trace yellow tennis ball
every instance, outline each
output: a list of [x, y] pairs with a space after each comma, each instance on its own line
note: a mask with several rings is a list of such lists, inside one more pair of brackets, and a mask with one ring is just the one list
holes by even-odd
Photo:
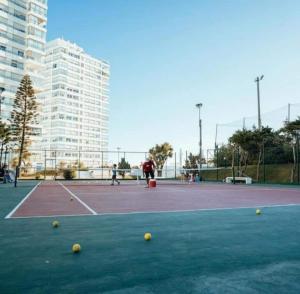
[[76, 243], [77, 244], [73, 244], [72, 249], [73, 253], [77, 253], [81, 251], [81, 247], [80, 244]]
[[146, 241], [150, 241], [152, 236], [151, 237], [151, 233], [145, 233], [144, 238]]
[[56, 228], [59, 226], [59, 221], [53, 221], [52, 224], [53, 227]]
[[261, 210], [260, 209], [256, 209], [256, 214], [259, 215], [261, 214]]

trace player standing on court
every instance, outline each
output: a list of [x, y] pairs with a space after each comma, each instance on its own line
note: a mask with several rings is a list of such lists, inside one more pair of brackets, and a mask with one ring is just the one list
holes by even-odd
[[154, 173], [155, 165], [153, 161], [149, 158], [147, 158], [143, 165], [143, 174], [146, 178], [147, 183], [147, 187], [149, 187], [149, 176], [151, 176], [151, 179], [154, 179]]
[[111, 185], [114, 185], [115, 180], [118, 184], [119, 185], [120, 185], [120, 181], [117, 180], [117, 166], [118, 165], [114, 164], [112, 170], [112, 181]]

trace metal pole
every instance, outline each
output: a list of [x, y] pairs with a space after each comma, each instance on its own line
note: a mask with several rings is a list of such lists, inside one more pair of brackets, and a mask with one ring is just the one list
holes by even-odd
[[233, 148], [232, 161], [232, 172], [233, 184], [235, 184], [235, 151]]
[[56, 180], [57, 174], [57, 157], [56, 150], [54, 151], [55, 153], [54, 152], [55, 156], [54, 161], [55, 165], [55, 175], [54, 179]]
[[44, 180], [46, 180], [46, 163], [47, 165], [46, 152], [48, 151], [44, 150]]
[[208, 156], [209, 150], [207, 149], [206, 163], [207, 168], [208, 166]]
[[260, 102], [260, 89], [259, 84], [261, 80], [262, 80], [264, 76], [262, 75], [261, 77], [257, 77], [255, 80], [255, 81], [257, 84], [257, 93], [258, 109], [258, 129], [261, 130], [261, 117]]
[[260, 95], [259, 82], [259, 78], [257, 81], [257, 92], [258, 108], [258, 129], [261, 130], [261, 121], [260, 106]]
[[176, 175], [176, 167], [177, 169], [176, 160], [176, 152], [174, 153], [175, 159], [175, 174], [174, 175], [176, 180], [177, 173]]
[[217, 145], [217, 141], [218, 129], [218, 124], [216, 124], [215, 138], [215, 149]]
[[19, 176], [19, 166], [16, 166], [15, 179], [14, 183], [14, 187], [17, 187], [17, 180]]
[[237, 152], [237, 173], [239, 177], [240, 175], [240, 147], [238, 147]]
[[263, 141], [263, 180], [264, 184], [266, 180], [266, 176], [265, 163], [265, 145]]
[[216, 153], [217, 157], [216, 160], [217, 174], [217, 182], [219, 179], [218, 166], [218, 147], [216, 144]]
[[288, 114], [287, 121], [290, 122], [290, 108], [291, 104], [289, 102], [288, 105]]
[[182, 165], [182, 149], [180, 149], [180, 153], [179, 156], [180, 154], [179, 162], [180, 168], [184, 167]]
[[78, 172], [78, 177], [80, 180], [80, 159], [81, 158], [80, 154], [81, 156], [80, 151], [78, 151], [78, 168], [77, 166]]
[[[202, 167], [202, 121], [200, 118], [199, 122], [200, 128], [200, 148], [199, 152], [200, 150], [199, 154], [200, 166], [200, 170]], [[200, 108], [199, 110], [199, 119], [200, 117]]]
[[203, 104], [202, 103], [198, 103], [197, 105], [196, 103], [196, 106], [199, 110], [199, 175], [200, 177], [200, 173], [202, 165], [202, 127], [201, 112], [201, 108]]
[[102, 155], [101, 161], [102, 173], [102, 181], [103, 179], [103, 151], [101, 151]]
[[300, 166], [300, 162], [299, 164], [300, 160], [299, 157], [300, 153], [299, 144], [299, 133], [297, 133], [297, 180], [299, 185], [300, 183], [300, 172], [299, 170]]

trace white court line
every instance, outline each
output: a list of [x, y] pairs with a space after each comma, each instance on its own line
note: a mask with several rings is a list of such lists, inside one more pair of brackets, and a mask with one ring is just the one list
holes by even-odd
[[84, 202], [77, 196], [67, 188], [60, 182], [58, 182], [69, 194], [75, 198], [87, 209], [94, 215], [97, 215], [97, 212], [96, 212], [89, 206]]
[[39, 216], [40, 215], [34, 216], [22, 216], [12, 217], [9, 219], [24, 219], [41, 218], [49, 218], [66, 217], [74, 217], [91, 216], [96, 216], [93, 214], [68, 214], [64, 215], [47, 215], [49, 216], [45, 215]]
[[27, 194], [15, 208], [4, 218], [6, 219], [10, 218], [16, 211], [30, 196], [36, 189], [41, 183], [40, 181], [31, 191]]
[[300, 206], [300, 204], [280, 204], [276, 205], [261, 205], [245, 207], [240, 207], [218, 208], [208, 208], [189, 210], [179, 210], [157, 211], [144, 211], [122, 212], [112, 212], [93, 214], [79, 214], [61, 215], [39, 216], [14, 217], [10, 218], [13, 219], [20, 219], [25, 218], [23, 219], [40, 218], [65, 217], [74, 217], [91, 216], [95, 216], [124, 215], [145, 214], [171, 213], [178, 213], [193, 212], [210, 211], [231, 210], [245, 209], [266, 208], [287, 207], [296, 206]]

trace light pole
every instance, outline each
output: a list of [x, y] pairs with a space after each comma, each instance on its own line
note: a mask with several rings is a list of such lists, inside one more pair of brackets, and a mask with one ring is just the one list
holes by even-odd
[[3, 96], [2, 98], [2, 94], [5, 90], [5, 88], [4, 87], [0, 87], [0, 120], [2, 118], [1, 109], [1, 105], [4, 98]]
[[258, 109], [258, 129], [261, 130], [261, 118], [260, 103], [260, 90], [259, 85], [260, 81], [264, 78], [264, 75], [260, 75], [262, 76], [256, 78], [255, 81], [257, 84], [257, 93]]
[[202, 103], [198, 103], [197, 105], [196, 103], [196, 106], [199, 110], [199, 170], [201, 169], [202, 165], [202, 127], [201, 112], [201, 108], [203, 105]]

